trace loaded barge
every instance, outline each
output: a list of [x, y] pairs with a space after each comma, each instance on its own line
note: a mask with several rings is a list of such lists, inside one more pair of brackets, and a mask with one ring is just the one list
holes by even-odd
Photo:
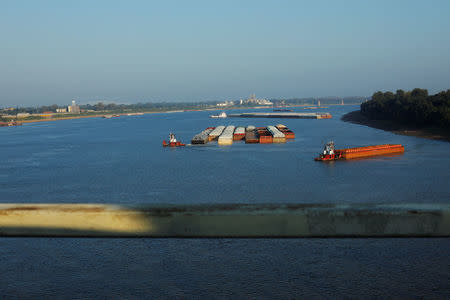
[[307, 113], [285, 112], [279, 112], [277, 113], [250, 113], [232, 114], [227, 116], [229, 117], [233, 117], [256, 118], [288, 118], [309, 119], [328, 119], [332, 118], [332, 115], [328, 113]]
[[245, 143], [259, 143], [259, 136], [257, 131], [255, 127], [256, 126], [251, 125], [246, 128], [245, 139]]
[[266, 127], [257, 127], [256, 129], [259, 136], [259, 142], [260, 144], [264, 144], [273, 143], [273, 137], [269, 131]]
[[367, 157], [382, 155], [391, 154], [399, 154], [404, 152], [404, 146], [397, 144], [392, 144], [376, 145], [361, 147], [341, 149], [334, 149], [334, 144], [332, 141], [325, 144], [323, 152], [319, 156], [314, 159], [317, 161], [331, 161], [343, 159], [351, 159]]
[[198, 134], [193, 137], [191, 141], [192, 144], [205, 144], [209, 142], [209, 134], [216, 128], [214, 127], [209, 127], [205, 129], [205, 130]]
[[236, 128], [234, 132], [233, 139], [235, 141], [241, 140], [245, 138], [245, 127], [240, 126]]
[[219, 126], [218, 126], [213, 130], [209, 133], [209, 141], [217, 140], [224, 130], [225, 128], [225, 126], [221, 126], [223, 125]]
[[284, 134], [286, 139], [295, 139], [295, 133], [289, 129], [289, 128], [282, 124], [278, 124], [278, 125], [274, 126]]
[[[193, 137], [190, 144], [206, 144], [211, 141], [217, 141], [218, 145], [232, 145], [234, 140], [235, 141], [245, 140], [245, 143], [258, 143], [262, 144], [277, 143], [285, 143], [287, 139], [291, 139], [295, 138], [295, 134], [284, 125], [278, 124], [280, 125], [274, 126], [270, 125], [266, 127], [256, 127], [252, 125], [246, 127], [242, 126], [237, 127], [233, 125], [226, 126], [209, 127]], [[176, 142], [173, 134], [170, 135], [171, 141], [170, 143], [163, 142], [163, 146], [179, 146]]]
[[278, 128], [274, 126], [267, 126], [267, 129], [271, 134], [273, 138], [273, 143], [284, 143], [286, 142], [286, 138], [284, 134]]
[[222, 133], [219, 137], [218, 140], [218, 144], [221, 145], [232, 145], [233, 141], [233, 134], [235, 130], [235, 126], [231, 125], [229, 125], [224, 129]]

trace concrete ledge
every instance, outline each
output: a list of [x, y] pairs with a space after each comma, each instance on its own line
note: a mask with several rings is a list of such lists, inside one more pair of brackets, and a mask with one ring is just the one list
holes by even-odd
[[88, 204], [0, 204], [0, 236], [42, 236], [93, 237], [450, 237], [450, 204], [357, 204], [337, 205], [333, 204], [233, 205], [150, 205], [143, 206]]

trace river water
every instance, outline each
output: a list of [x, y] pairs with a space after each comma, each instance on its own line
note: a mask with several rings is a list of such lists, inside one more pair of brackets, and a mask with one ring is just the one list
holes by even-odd
[[[359, 106], [331, 106], [320, 111], [332, 113], [333, 118], [328, 120], [270, 119], [229, 118], [223, 120], [209, 119], [209, 112], [164, 113], [106, 119], [94, 118], [24, 124], [18, 127], [0, 128], [0, 203], [114, 203], [119, 204], [170, 203], [174, 204], [229, 203], [446, 203], [450, 202], [450, 143], [393, 134], [389, 132], [340, 121], [340, 117]], [[143, 298], [203, 298], [215, 295], [219, 298], [240, 298], [359, 297], [389, 297], [410, 298], [415, 295], [430, 298], [449, 298], [450, 243], [448, 239], [162, 239], [108, 239], [0, 238], [0, 291], [2, 296], [26, 298], [48, 297], [93, 298]], [[237, 142], [230, 146], [219, 146], [215, 143], [175, 149], [164, 149], [160, 143], [173, 131], [181, 141], [189, 143], [192, 136], [209, 126], [234, 124], [263, 126], [283, 123], [296, 133], [296, 139], [285, 144], [253, 145]], [[328, 163], [313, 162], [327, 140], [333, 140], [338, 148], [390, 143], [402, 143], [407, 151], [402, 155]], [[299, 112], [311, 112], [297, 107]]]

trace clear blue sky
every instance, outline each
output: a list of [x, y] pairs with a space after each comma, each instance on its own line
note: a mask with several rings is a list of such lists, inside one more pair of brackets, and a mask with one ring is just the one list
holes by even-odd
[[369, 95], [378, 90], [410, 89], [416, 87], [428, 88], [431, 93], [450, 88], [450, 0], [410, 1], [379, 1], [177, 1], [8, 1], [0, 0], [0, 106], [66, 104], [75, 99], [82, 103], [104, 100], [125, 103], [156, 101], [201, 101], [240, 98], [254, 92], [258, 96], [272, 98]]

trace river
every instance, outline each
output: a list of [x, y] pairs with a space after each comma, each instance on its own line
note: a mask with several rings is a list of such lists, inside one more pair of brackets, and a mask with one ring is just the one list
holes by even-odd
[[[161, 203], [182, 204], [227, 203], [435, 203], [450, 201], [450, 143], [400, 135], [360, 125], [342, 122], [339, 117], [359, 106], [331, 106], [318, 111], [330, 112], [334, 118], [327, 120], [288, 119], [252, 119], [244, 118], [210, 119], [207, 111], [152, 114], [105, 119], [94, 118], [24, 124], [16, 127], [0, 128], [0, 203], [103, 203], [126, 204]], [[450, 298], [448, 279], [450, 239], [75, 239], [53, 238], [0, 238], [0, 293], [7, 298], [58, 298], [66, 296], [74, 298], [209, 298], [214, 295], [218, 298], [256, 298], [347, 297]], [[162, 148], [162, 141], [173, 131], [182, 142], [189, 143], [192, 136], [209, 126], [234, 124], [263, 126], [283, 123], [295, 132], [297, 138], [284, 144], [246, 144], [238, 141], [231, 146], [219, 146], [215, 143], [174, 149]], [[390, 143], [399, 143], [405, 146], [405, 154], [360, 160], [323, 163], [313, 161], [327, 140], [333, 140], [338, 148]], [[298, 107], [296, 111], [311, 112]]]

